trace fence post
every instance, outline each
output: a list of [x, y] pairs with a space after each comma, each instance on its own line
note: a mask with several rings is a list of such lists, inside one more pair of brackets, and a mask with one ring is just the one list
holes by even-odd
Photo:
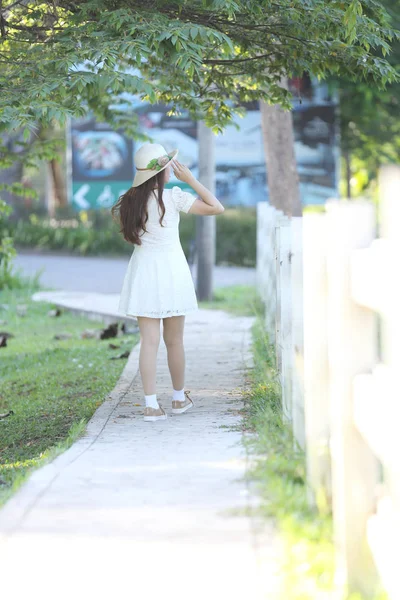
[[308, 497], [309, 502], [312, 506], [327, 509], [331, 504], [331, 470], [329, 450], [330, 427], [329, 422], [329, 380], [327, 330], [327, 275], [326, 271], [327, 219], [325, 214], [305, 213], [303, 217], [303, 234], [304, 322], [304, 395]]
[[[400, 257], [400, 167], [396, 165], [386, 165], [380, 169], [379, 177], [380, 197], [380, 237], [387, 240], [394, 256]], [[382, 361], [389, 366], [393, 373], [399, 374], [400, 370], [400, 307], [398, 306], [392, 310], [390, 315], [383, 315], [382, 320]], [[393, 273], [392, 276], [397, 279], [397, 274]]]
[[277, 306], [276, 302], [277, 296], [277, 292], [276, 288], [277, 284], [276, 257], [276, 222], [283, 215], [283, 211], [279, 210], [272, 206], [270, 208], [270, 217], [268, 233], [268, 241], [269, 239], [268, 250], [269, 254], [268, 263], [269, 269], [267, 277], [268, 276], [266, 300], [268, 307], [266, 325], [270, 338], [271, 344], [276, 345], [276, 314]]
[[[400, 257], [400, 167], [396, 165], [386, 165], [380, 169], [379, 177], [380, 197], [381, 237], [387, 240], [395, 263]], [[389, 304], [390, 310], [381, 316], [382, 330], [382, 360], [389, 370], [392, 378], [392, 392], [398, 408], [400, 385], [400, 308], [394, 297]], [[400, 524], [400, 468], [398, 452], [394, 451], [391, 460], [384, 465], [384, 479], [387, 493], [390, 499], [390, 504], [378, 507], [378, 514], [380, 510], [386, 517], [386, 522], [393, 525], [391, 534], [394, 538], [396, 525], [399, 532]], [[383, 550], [382, 555], [381, 575], [390, 595], [394, 599], [400, 597], [399, 577], [395, 567], [399, 560], [391, 560], [393, 569], [389, 568], [387, 553]], [[393, 287], [398, 290], [398, 278], [397, 271], [389, 274], [394, 278]], [[387, 417], [396, 419], [396, 415], [387, 415]], [[397, 407], [397, 415], [400, 411]], [[384, 502], [388, 503], [386, 498]]]
[[268, 205], [267, 201], [257, 202], [256, 209], [257, 213], [256, 224], [257, 229], [256, 234], [256, 284], [258, 292], [264, 303], [266, 302], [266, 295], [267, 273], [268, 269], [267, 260], [267, 250], [268, 240], [266, 235], [266, 231], [268, 226]]
[[275, 223], [278, 216], [283, 215], [282, 211], [278, 211], [275, 207], [266, 202], [259, 202], [257, 205], [257, 270], [256, 275], [258, 291], [265, 305], [265, 327], [271, 344], [275, 345], [275, 322], [276, 300], [276, 281], [275, 246]]
[[355, 248], [367, 248], [375, 237], [375, 213], [372, 203], [361, 201], [328, 201], [326, 205], [328, 229], [327, 245], [328, 303], [328, 353], [330, 384], [331, 445], [334, 530], [337, 553], [336, 582], [343, 598], [347, 591], [361, 592], [367, 597], [371, 596], [377, 588], [379, 580], [367, 541], [367, 521], [375, 507], [374, 494], [379, 475], [378, 461], [358, 431], [353, 420], [353, 380], [356, 375], [371, 370], [376, 362], [376, 316], [374, 312], [357, 304], [352, 300], [350, 286], [350, 255]]
[[291, 308], [292, 338], [291, 358], [292, 370], [292, 412], [293, 430], [294, 436], [301, 448], [305, 448], [304, 385], [304, 341], [303, 276], [303, 217], [292, 217], [291, 222], [291, 251], [289, 259], [291, 267], [291, 289], [292, 293]]
[[286, 420], [291, 422], [292, 418], [291, 395], [291, 387], [292, 379], [291, 372], [292, 368], [291, 363], [291, 353], [292, 345], [291, 336], [292, 332], [291, 327], [291, 295], [290, 254], [291, 241], [290, 232], [290, 218], [287, 216], [282, 216], [277, 219], [275, 230], [276, 234], [276, 323], [276, 367], [279, 374], [282, 392], [282, 403], [283, 415]]

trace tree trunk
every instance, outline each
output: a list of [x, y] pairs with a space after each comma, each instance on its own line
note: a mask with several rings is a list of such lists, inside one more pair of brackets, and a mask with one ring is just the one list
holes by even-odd
[[[294, 138], [292, 112], [284, 110], [278, 105], [272, 106], [260, 100], [261, 121], [267, 167], [267, 175], [270, 203], [278, 209], [282, 210], [287, 216], [302, 216], [302, 206], [300, 197], [299, 180], [294, 148]], [[281, 81], [281, 85], [287, 88], [287, 79]]]
[[[9, 167], [5, 169], [0, 169], [0, 183], [3, 184], [11, 185], [15, 183], [22, 183], [23, 167], [22, 162], [17, 160]], [[6, 190], [0, 190], [0, 197], [9, 205], [13, 206], [13, 211], [9, 216], [10, 221], [17, 220], [19, 217], [24, 202], [24, 198], [16, 195]], [[18, 141], [21, 134], [19, 133], [15, 135], [8, 135], [6, 132], [1, 139], [1, 143], [11, 151], [18, 151]]]
[[352, 176], [351, 167], [351, 158], [350, 153], [348, 149], [345, 149], [344, 152], [345, 167], [346, 173], [346, 183], [347, 197], [350, 201], [352, 195], [351, 188], [351, 180]]
[[[197, 296], [199, 300], [212, 300], [213, 290], [213, 269], [215, 264], [216, 250], [216, 217], [213, 215], [196, 217], [196, 237], [197, 259]], [[205, 125], [203, 121], [198, 121], [198, 128], [199, 175], [199, 181], [213, 193], [215, 193], [215, 169], [214, 146], [214, 135], [211, 130]]]
[[58, 204], [58, 206], [63, 207], [67, 206], [66, 187], [64, 183], [64, 178], [63, 178], [61, 165], [59, 161], [55, 159], [50, 160], [50, 167], [53, 180], [53, 186], [54, 194]]
[[55, 218], [56, 198], [55, 189], [55, 185], [52, 168], [51, 161], [46, 164], [46, 187], [45, 200], [47, 211], [47, 215], [51, 218]]

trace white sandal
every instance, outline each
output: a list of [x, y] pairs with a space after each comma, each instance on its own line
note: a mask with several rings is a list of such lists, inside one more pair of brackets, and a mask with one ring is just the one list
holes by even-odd
[[193, 407], [194, 407], [194, 403], [192, 399], [190, 398], [188, 394], [189, 394], [190, 390], [188, 390], [184, 392], [184, 393], [186, 397], [184, 401], [172, 401], [172, 413], [175, 414], [181, 414]]

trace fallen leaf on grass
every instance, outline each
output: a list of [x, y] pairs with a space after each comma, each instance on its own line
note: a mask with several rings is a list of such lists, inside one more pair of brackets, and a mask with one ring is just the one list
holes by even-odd
[[14, 334], [4, 331], [0, 331], [0, 336], [4, 336], [8, 338], [11, 337], [15, 337]]
[[3, 419], [8, 417], [9, 416], [14, 414], [14, 411], [12, 410], [10, 410], [6, 413], [0, 414], [0, 419]]
[[106, 339], [116, 337], [118, 336], [118, 322], [116, 323], [112, 323], [100, 331], [100, 339]]
[[111, 360], [116, 359], [124, 358], [128, 358], [130, 353], [128, 350], [124, 352], [123, 353], [116, 356], [110, 357]]
[[112, 343], [109, 343], [108, 346], [111, 349], [117, 349], [121, 348], [121, 345], [117, 345]]

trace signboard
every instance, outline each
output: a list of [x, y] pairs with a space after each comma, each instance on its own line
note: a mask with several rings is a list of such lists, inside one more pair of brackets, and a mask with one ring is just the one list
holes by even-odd
[[70, 124], [69, 138], [70, 174], [70, 201], [75, 210], [84, 210], [92, 208], [104, 208], [111, 207], [124, 192], [131, 186], [133, 178], [133, 142], [120, 132], [114, 131], [106, 123], [98, 123], [93, 119], [84, 119], [80, 120], [73, 120]]
[[326, 85], [305, 77], [290, 80], [290, 90], [294, 93], [293, 112], [293, 120], [295, 140], [295, 151], [300, 182], [300, 190], [303, 204], [321, 204], [331, 197], [338, 197], [340, 161], [340, 151], [338, 137], [338, 97], [336, 92]]
[[[295, 140], [295, 150], [300, 180], [300, 192], [303, 205], [324, 203], [327, 199], [338, 195], [339, 147], [337, 137], [337, 99], [327, 86], [305, 77], [290, 80], [290, 87], [294, 94], [293, 117]], [[70, 201], [77, 210], [89, 208], [111, 207], [122, 193], [130, 187], [134, 177], [133, 155], [143, 142], [134, 143], [121, 133], [112, 131], [106, 124], [99, 124], [92, 120], [72, 121], [70, 132], [70, 162], [72, 166]], [[268, 200], [267, 173], [261, 124], [261, 117], [258, 102], [243, 104], [247, 112], [243, 118], [235, 117], [239, 130], [232, 125], [226, 127], [224, 133], [215, 136], [216, 185], [216, 195], [225, 206], [254, 206], [260, 201]], [[198, 178], [198, 157], [197, 124], [190, 117], [187, 110], [182, 109], [180, 115], [167, 116], [170, 107], [163, 104], [150, 105], [133, 96], [125, 109], [137, 112], [140, 129], [151, 137], [153, 142], [161, 143], [167, 151], [179, 148], [178, 160], [188, 166]], [[166, 188], [178, 185], [183, 189], [191, 191], [190, 187], [176, 179], [172, 170]]]
[[[291, 89], [294, 93], [293, 110], [293, 118], [295, 138], [295, 150], [300, 180], [300, 191], [303, 204], [322, 204], [330, 197], [337, 196], [339, 155], [339, 149], [336, 132], [336, 120], [337, 100], [327, 87], [305, 77], [291, 80]], [[226, 127], [224, 133], [215, 136], [216, 194], [225, 206], [254, 206], [260, 201], [268, 200], [267, 174], [261, 123], [261, 117], [257, 102], [244, 105], [247, 112], [243, 118], [233, 118], [240, 127], [239, 131], [232, 125]], [[167, 116], [169, 107], [162, 105], [151, 105], [142, 103], [133, 109], [138, 113], [141, 129], [168, 150], [175, 147], [179, 149], [178, 160], [187, 165], [198, 178], [198, 151], [196, 123], [192, 121], [184, 109], [179, 116]], [[167, 187], [177, 184], [184, 188], [182, 182], [177, 181], [172, 172]]]

